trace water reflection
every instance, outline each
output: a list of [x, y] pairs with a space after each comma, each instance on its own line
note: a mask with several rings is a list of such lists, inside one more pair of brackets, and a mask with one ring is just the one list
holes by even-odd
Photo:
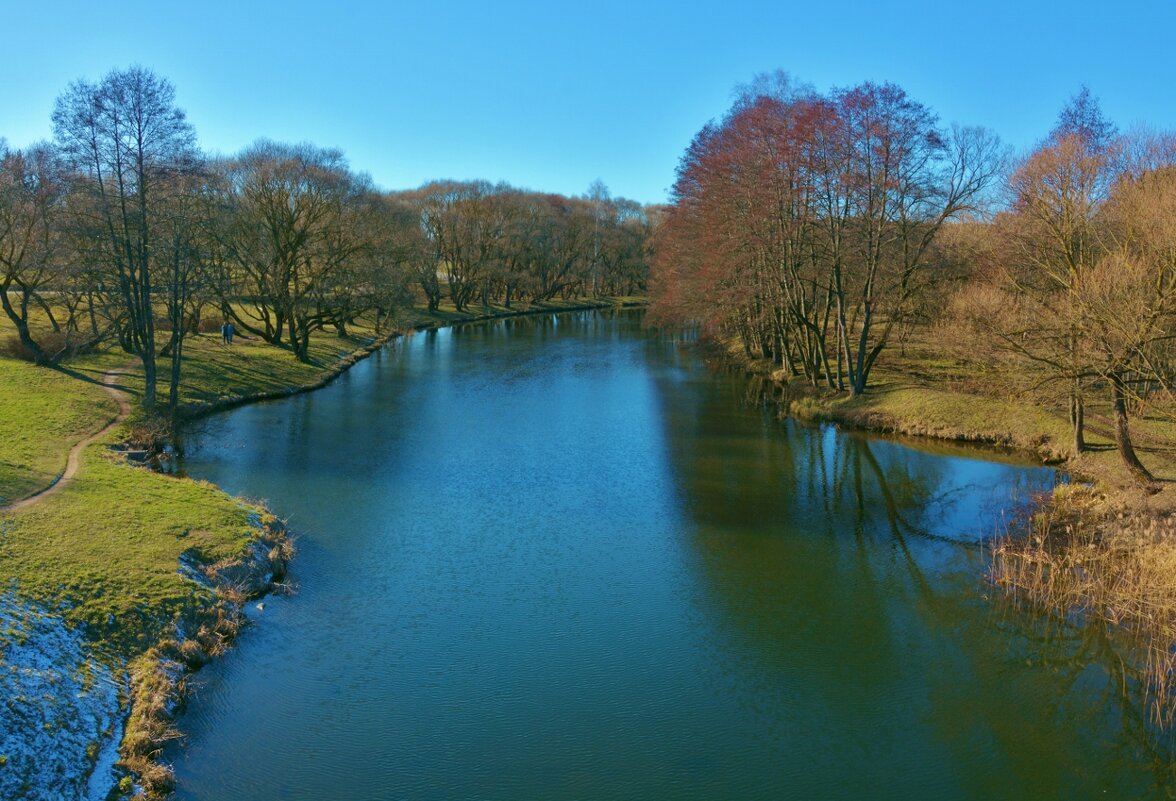
[[[1044, 624], [1039, 614], [994, 603], [986, 615], [975, 614], [990, 592], [982, 582], [987, 556], [979, 546], [1011, 525], [1021, 526], [1035, 496], [1054, 485], [1053, 471], [1016, 468], [1016, 460], [993, 453], [980, 462], [974, 450], [941, 445], [920, 451], [898, 442], [778, 420], [776, 389], [760, 380], [735, 381], [726, 394], [691, 385], [678, 369], [658, 381], [672, 464], [698, 526], [695, 542], [714, 604], [742, 633], [768, 676], [760, 691], [785, 704], [792, 688], [773, 679], [791, 674], [823, 689], [822, 703], [812, 711], [827, 733], [831, 708], [853, 711], [845, 725], [865, 728], [899, 746], [888, 768], [920, 777], [931, 755], [923, 744], [909, 742], [908, 732], [930, 726], [938, 746], [971, 786], [991, 796], [1078, 797], [1103, 791], [1119, 797], [1176, 798], [1176, 769], [1170, 739], [1149, 723], [1140, 689], [1098, 627]], [[1096, 743], [1112, 752], [1114, 764], [1137, 766], [1113, 781], [1084, 758], [1058, 759], [1053, 727], [1068, 732], [1074, 745]], [[1046, 715], [1028, 720], [1011, 712], [1009, 703], [1032, 699]], [[940, 667], [916, 678], [901, 671], [913, 659]], [[994, 755], [1002, 770], [991, 773], [976, 756], [979, 750]], [[715, 370], [696, 380], [713, 383]]]
[[184, 799], [446, 798], [531, 799], [861, 798], [1061, 799], [1117, 789], [1139, 798], [1155, 790], [1154, 778], [1142, 754], [1107, 754], [1126, 739], [1116, 721], [1081, 715], [1075, 706], [1098, 696], [1039, 667], [1009, 620], [994, 624], [982, 580], [987, 560], [980, 546], [1031, 493], [1055, 480], [1049, 470], [939, 453], [779, 420], [764, 385], [734, 373], [709, 371], [682, 339], [643, 333], [638, 315], [605, 313], [526, 318], [415, 334], [317, 394], [243, 409], [209, 422], [198, 444], [189, 443], [188, 469], [233, 491], [270, 499], [301, 534], [297, 598], [275, 600], [235, 653], [203, 673], [200, 696], [182, 723], [191, 740], [175, 757]]
[[776, 390], [757, 375], [747, 378], [695, 368], [691, 381], [683, 380], [693, 355], [678, 348], [665, 348], [677, 358], [672, 368], [657, 372], [662, 422], [682, 494], [691, 499], [693, 514], [701, 523], [721, 528], [762, 528], [765, 516], [787, 522], [800, 517], [827, 533], [849, 530], [861, 535], [885, 534], [901, 541], [906, 535], [975, 542], [1002, 532], [1009, 519], [1023, 511], [1035, 493], [1050, 488], [1056, 480], [1054, 470], [1030, 468], [998, 454], [941, 446], [931, 451], [853, 433], [845, 434], [828, 425], [813, 427], [792, 420], [778, 421]]
[[1075, 737], [1098, 737], [1108, 731], [1106, 748], [1114, 761], [1140, 766], [1139, 797], [1176, 799], [1176, 731], [1158, 728], [1150, 706], [1153, 702], [1138, 672], [1131, 666], [1140, 664], [1138, 646], [1123, 632], [1109, 628], [1100, 621], [1066, 620], [1043, 617], [1039, 610], [1024, 608], [1006, 598], [996, 596], [989, 623], [1006, 635], [1009, 661], [1053, 677], [1058, 691], [1051, 697], [1051, 711], [1071, 729]]

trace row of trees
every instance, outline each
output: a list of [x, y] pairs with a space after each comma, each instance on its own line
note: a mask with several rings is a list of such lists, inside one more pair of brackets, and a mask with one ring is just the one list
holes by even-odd
[[172, 84], [141, 67], [111, 73], [98, 83], [76, 82], [58, 99], [53, 115], [55, 141], [12, 151], [0, 143], [0, 301], [24, 348], [38, 364], [53, 364], [71, 352], [111, 337], [142, 361], [146, 381], [144, 406], [154, 407], [164, 359], [172, 410], [177, 402], [186, 338], [209, 314], [308, 360], [311, 333], [329, 327], [343, 334], [358, 315], [374, 314], [378, 327], [421, 294], [433, 310], [447, 293], [459, 310], [474, 304], [643, 290], [649, 217], [638, 204], [614, 198], [599, 184], [585, 198], [569, 198], [480, 183], [436, 183], [411, 192], [381, 193], [365, 175], [354, 173], [338, 150], [260, 141], [233, 158], [209, 158], [198, 149], [194, 130], [176, 104]]
[[1039, 397], [1064, 401], [1069, 410], [1075, 452], [1085, 451], [1086, 397], [1104, 391], [1113, 414], [1115, 441], [1125, 463], [1144, 483], [1153, 479], [1134, 451], [1128, 424], [1128, 409], [1159, 393], [1171, 400], [1176, 376], [1176, 150], [1176, 136], [1140, 131], [1120, 135], [1085, 89], [1064, 108], [1051, 135], [1028, 156], [1012, 165], [1007, 182], [1009, 205], [979, 232], [970, 281], [952, 300], [948, 316], [967, 336], [966, 356], [987, 358], [1005, 368], [1004, 372], [1032, 375], [1028, 387]]
[[726, 117], [700, 131], [680, 162], [672, 207], [661, 224], [651, 278], [654, 319], [700, 324], [711, 335], [738, 337], [749, 354], [773, 359], [795, 376], [856, 395], [867, 390], [871, 370], [888, 347], [918, 327], [978, 370], [994, 367], [1029, 397], [1066, 402], [1073, 425], [1075, 453], [1084, 450], [1084, 401], [1091, 392], [1108, 392], [1120, 454], [1139, 478], [1151, 480], [1131, 445], [1127, 410], [1152, 392], [1172, 393], [1176, 327], [1176, 149], [1173, 137], [1150, 134], [1119, 135], [1085, 89], [1067, 104], [1050, 136], [1027, 157], [1014, 160], [996, 137], [980, 128], [941, 127], [933, 114], [894, 85], [867, 84], [820, 94], [776, 74], [745, 88]]
[[[510, 308], [512, 301], [525, 297], [539, 301], [590, 294], [626, 295], [645, 290], [647, 267], [647, 243], [651, 222], [646, 210], [633, 201], [612, 198], [604, 185], [596, 181], [585, 198], [575, 198], [522, 191], [504, 184], [494, 185], [484, 182], [437, 182], [398, 196], [396, 200], [420, 216], [423, 223], [418, 281], [431, 309], [436, 309], [446, 291], [459, 311], [478, 299], [483, 305], [500, 301]], [[441, 275], [433, 268], [442, 264]]]
[[679, 165], [672, 206], [665, 219], [655, 265], [655, 317], [699, 322], [709, 331], [737, 334], [749, 353], [771, 358], [814, 383], [862, 394], [877, 359], [903, 325], [918, 313], [925, 284], [935, 278], [936, 234], [949, 220], [979, 208], [1000, 165], [1000, 148], [995, 136], [979, 128], [940, 129], [933, 114], [894, 85], [870, 83], [821, 95], [778, 74], [747, 87], [723, 121], [706, 126], [694, 139]]

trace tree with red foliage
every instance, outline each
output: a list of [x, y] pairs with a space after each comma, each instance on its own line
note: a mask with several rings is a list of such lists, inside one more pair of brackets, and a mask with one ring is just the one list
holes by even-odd
[[748, 354], [773, 358], [791, 373], [860, 395], [866, 389], [870, 371], [926, 284], [931, 243], [945, 222], [977, 206], [1001, 165], [1001, 150], [994, 136], [976, 127], [941, 131], [933, 114], [894, 85], [864, 84], [822, 96], [779, 75], [752, 83], [721, 122], [703, 127], [683, 156], [654, 266], [654, 318], [699, 322], [709, 333], [738, 335]]

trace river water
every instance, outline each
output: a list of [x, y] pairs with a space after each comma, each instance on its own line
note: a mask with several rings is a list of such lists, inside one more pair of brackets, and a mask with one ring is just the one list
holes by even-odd
[[1163, 797], [1164, 791], [1108, 675], [1082, 646], [1061, 644], [986, 597], [984, 541], [1056, 479], [1053, 472], [977, 451], [932, 450], [778, 420], [752, 378], [711, 368], [681, 340], [642, 331], [639, 312], [528, 317], [422, 333], [400, 340], [320, 392], [236, 410], [205, 422], [190, 446], [184, 468], [237, 494], [267, 500], [299, 535], [295, 595], [270, 598], [232, 652], [203, 670], [181, 725], [188, 738], [172, 750], [183, 798], [210, 801], [445, 799], [1042, 799]]

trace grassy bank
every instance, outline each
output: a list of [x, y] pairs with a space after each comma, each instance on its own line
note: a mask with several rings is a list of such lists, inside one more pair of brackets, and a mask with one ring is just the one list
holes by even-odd
[[[169, 721], [185, 670], [194, 669], [225, 646], [241, 623], [240, 607], [245, 598], [266, 590], [265, 578], [279, 577], [290, 547], [279, 523], [261, 505], [229, 496], [211, 484], [163, 475], [130, 464], [111, 446], [150, 427], [138, 414], [82, 451], [76, 475], [58, 491], [17, 512], [0, 511], [0, 589], [56, 618], [83, 637], [91, 660], [130, 678], [122, 693], [128, 714], [121, 755], [149, 796], [164, 794], [171, 788], [170, 772], [155, 761], [164, 742], [174, 735]], [[0, 495], [7, 503], [43, 490], [61, 473], [69, 448], [109, 422], [117, 407], [100, 385], [107, 371], [119, 370], [117, 386], [138, 401], [143, 383], [139, 365], [123, 352], [107, 351], [76, 357], [59, 369], [38, 368], [12, 358], [0, 357]], [[213, 335], [193, 335], [185, 345], [186, 363], [179, 398], [188, 417], [258, 399], [279, 397], [321, 386], [391, 337], [360, 321], [342, 337], [324, 330], [313, 334], [308, 362], [298, 362], [288, 350], [240, 336], [230, 348]], [[494, 317], [636, 303], [637, 298], [558, 302], [506, 308], [411, 310], [395, 322], [401, 330], [426, 328]], [[54, 798], [54, 787], [37, 787], [37, 776], [14, 776], [6, 754], [0, 752], [0, 796]], [[18, 628], [0, 619], [0, 670], [15, 667], [5, 663], [6, 645], [21, 635]], [[99, 749], [93, 742], [75, 756], [92, 764]], [[0, 324], [0, 341], [10, 333]]]
[[1168, 409], [1151, 408], [1130, 421], [1137, 452], [1156, 477], [1156, 486], [1146, 489], [1139, 486], [1121, 460], [1114, 443], [1114, 423], [1108, 399], [1093, 395], [1088, 401], [1086, 436], [1089, 449], [1075, 458], [1070, 449], [1071, 431], [1065, 408], [1038, 403], [1016, 391], [995, 389], [1004, 385], [972, 372], [956, 361], [940, 356], [928, 344], [914, 344], [901, 353], [897, 348], [885, 353], [866, 393], [858, 398], [823, 388], [814, 388], [786, 376], [782, 371], [761, 363], [756, 368], [768, 371], [787, 388], [791, 412], [802, 419], [829, 421], [853, 429], [982, 444], [1014, 449], [1040, 461], [1062, 465], [1069, 472], [1092, 483], [1108, 509], [1126, 506], [1162, 513], [1176, 510], [1176, 420]]
[[118, 407], [101, 388], [100, 380], [104, 367], [114, 367], [118, 359], [92, 357], [86, 365], [68, 372], [46, 370], [15, 359], [0, 358], [0, 382], [4, 395], [0, 408], [0, 505], [29, 495], [49, 485], [64, 468], [67, 453], [72, 445], [114, 417]]

